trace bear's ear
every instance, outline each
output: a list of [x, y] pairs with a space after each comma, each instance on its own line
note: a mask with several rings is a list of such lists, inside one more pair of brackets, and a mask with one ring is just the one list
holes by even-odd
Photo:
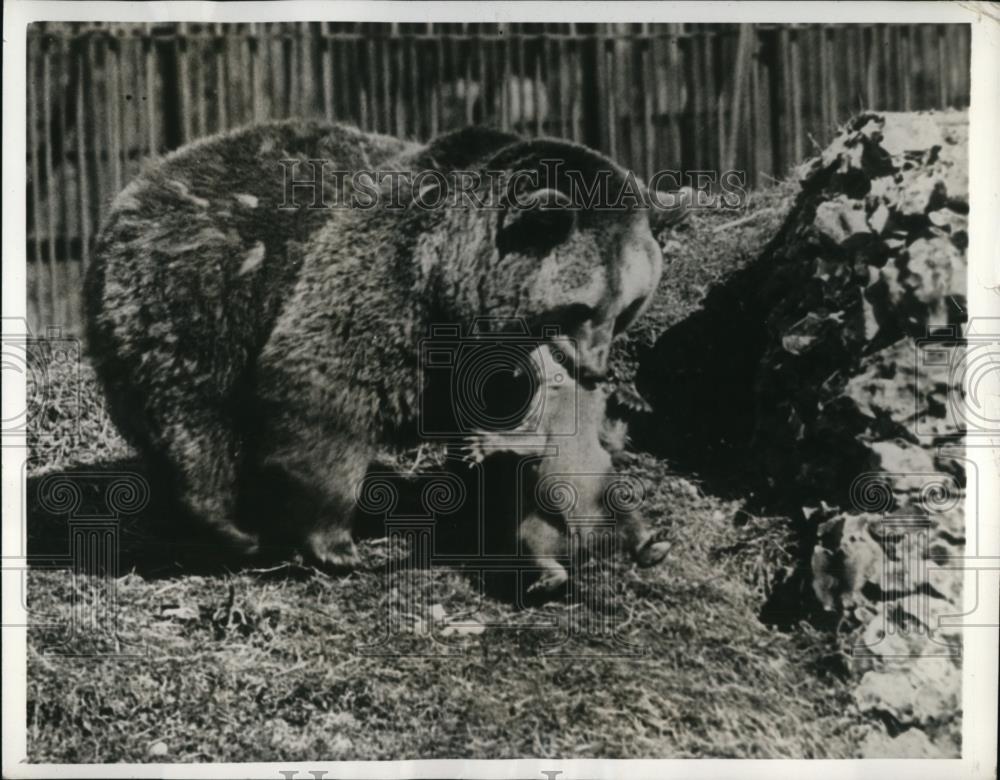
[[444, 171], [478, 167], [482, 162], [496, 154], [499, 150], [522, 140], [520, 136], [485, 126], [471, 126], [437, 136], [422, 150], [418, 159], [425, 166]]
[[576, 225], [577, 215], [576, 209], [568, 196], [556, 190], [544, 188], [517, 195], [515, 203], [501, 214], [496, 243], [501, 257], [511, 252], [517, 252], [525, 254], [543, 255], [568, 238]]

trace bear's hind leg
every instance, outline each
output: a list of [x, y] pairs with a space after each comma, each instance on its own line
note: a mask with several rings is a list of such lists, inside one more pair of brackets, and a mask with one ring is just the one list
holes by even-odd
[[193, 417], [187, 414], [182, 422], [175, 422], [166, 427], [160, 438], [164, 445], [165, 457], [172, 479], [172, 487], [181, 506], [193, 519], [219, 536], [238, 554], [249, 556], [259, 551], [257, 537], [239, 528], [236, 521], [236, 511], [238, 486], [236, 457], [238, 448], [234, 433], [221, 422], [205, 416]]
[[321, 434], [306, 434], [296, 445], [287, 445], [264, 457], [261, 465], [262, 485], [270, 494], [271, 517], [266, 518], [268, 527], [276, 529], [315, 561], [335, 569], [349, 569], [357, 566], [359, 559], [352, 533], [358, 493], [372, 454], [367, 446], [336, 432], [326, 431]]
[[567, 570], [555, 557], [565, 554], [566, 548], [565, 530], [558, 527], [551, 522], [533, 513], [523, 520], [519, 528], [519, 538], [532, 557], [534, 563], [541, 571], [539, 577], [528, 589], [528, 593], [553, 593], [568, 582], [569, 576]]

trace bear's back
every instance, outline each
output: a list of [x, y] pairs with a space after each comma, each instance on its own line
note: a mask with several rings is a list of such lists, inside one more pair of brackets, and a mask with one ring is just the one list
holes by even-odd
[[[321, 121], [291, 120], [250, 126], [189, 144], [148, 167], [116, 197], [99, 236], [93, 262], [88, 271], [86, 295], [89, 348], [100, 373], [122, 374], [133, 386], [175, 381], [194, 382], [205, 395], [220, 396], [229, 393], [253, 352], [261, 346], [299, 269], [298, 245], [332, 215], [329, 209], [312, 209], [309, 189], [298, 188], [294, 207], [286, 205], [285, 178], [289, 160], [323, 160], [331, 170], [367, 169], [408, 148], [403, 141]], [[298, 180], [310, 177], [310, 166], [297, 165], [293, 174]]]

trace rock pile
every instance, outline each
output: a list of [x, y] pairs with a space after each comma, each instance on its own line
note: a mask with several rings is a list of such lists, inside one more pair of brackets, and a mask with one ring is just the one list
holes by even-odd
[[918, 726], [947, 752], [953, 752], [959, 679], [955, 660], [958, 637], [939, 626], [938, 616], [960, 613], [958, 573], [935, 565], [944, 557], [960, 555], [964, 541], [963, 499], [968, 475], [961, 448], [964, 432], [962, 378], [972, 346], [964, 343], [968, 193], [968, 118], [965, 112], [867, 114], [854, 118], [827, 149], [799, 169], [801, 192], [785, 224], [758, 260], [727, 278], [709, 292], [701, 310], [664, 333], [640, 366], [636, 384], [654, 406], [654, 440], [670, 441], [669, 453], [707, 470], [744, 467], [766, 501], [799, 515], [803, 542], [802, 567], [794, 579], [812, 606], [853, 621], [863, 637], [858, 704], [887, 723], [889, 739]]

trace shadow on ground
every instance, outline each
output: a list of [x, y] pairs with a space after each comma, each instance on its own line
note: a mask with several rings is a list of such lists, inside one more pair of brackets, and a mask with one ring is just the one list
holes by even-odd
[[[140, 460], [123, 459], [68, 467], [27, 477], [26, 497], [29, 564], [46, 568], [65, 566], [86, 573], [104, 575], [110, 567], [115, 577], [132, 571], [148, 580], [184, 575], [223, 576], [248, 568], [275, 567], [288, 562], [312, 564], [288, 541], [273, 533], [262, 536], [261, 552], [251, 559], [234, 553], [202, 523], [192, 521], [176, 508]], [[436, 513], [429, 523], [432, 542], [429, 550], [403, 545], [403, 556], [392, 564], [397, 568], [426, 568], [442, 562], [481, 582], [487, 594], [508, 602], [519, 602], [524, 583], [531, 581], [530, 561], [518, 557], [516, 527], [517, 507], [499, 482], [514, 478], [515, 463], [499, 463], [491, 469], [494, 499], [484, 501], [481, 492], [484, 488], [456, 470], [436, 466], [413, 474], [374, 463], [367, 478], [389, 485], [393, 495], [392, 518], [406, 518], [409, 523], [428, 514], [426, 506], [429, 482], [437, 481], [439, 490], [460, 483], [457, 493], [465, 499]], [[354, 519], [354, 536], [357, 541], [385, 538], [399, 524], [387, 515], [360, 507]], [[261, 510], [270, 516], [257, 520], [281, 529], [280, 509], [268, 506]], [[489, 551], [494, 570], [483, 572], [482, 551]]]

